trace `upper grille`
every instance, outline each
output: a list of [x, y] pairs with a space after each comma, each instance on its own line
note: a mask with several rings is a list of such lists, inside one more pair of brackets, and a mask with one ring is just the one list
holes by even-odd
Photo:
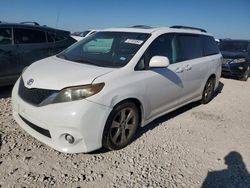
[[53, 94], [59, 91], [55, 90], [51, 90], [43, 89], [32, 88], [30, 89], [25, 87], [23, 79], [21, 79], [18, 91], [19, 96], [25, 101], [33, 105], [38, 105], [47, 98]]

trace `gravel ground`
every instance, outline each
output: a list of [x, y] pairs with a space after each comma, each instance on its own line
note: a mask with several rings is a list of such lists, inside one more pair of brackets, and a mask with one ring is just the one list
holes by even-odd
[[195, 103], [191, 104], [158, 119], [147, 126], [140, 129], [134, 142], [127, 147], [119, 151], [107, 151], [103, 149], [89, 154], [62, 154], [41, 143], [23, 131], [15, 122], [12, 117], [10, 96], [11, 88], [0, 88], [0, 146], [0, 187], [124, 187], [221, 187], [250, 187], [250, 176], [248, 170], [250, 167], [250, 81], [244, 82], [227, 79], [221, 79], [220, 90], [213, 101], [206, 105]]

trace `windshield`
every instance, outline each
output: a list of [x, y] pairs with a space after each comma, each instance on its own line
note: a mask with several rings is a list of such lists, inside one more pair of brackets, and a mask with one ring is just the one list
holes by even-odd
[[236, 52], [247, 52], [248, 50], [248, 44], [250, 43], [243, 41], [221, 41], [220, 44], [220, 49], [221, 51]]
[[105, 67], [122, 67], [126, 65], [138, 51], [145, 41], [149, 38], [150, 34], [140, 33], [118, 32], [98, 32], [86, 38], [67, 49], [58, 55], [57, 57], [61, 58], [80, 63], [88, 64]]

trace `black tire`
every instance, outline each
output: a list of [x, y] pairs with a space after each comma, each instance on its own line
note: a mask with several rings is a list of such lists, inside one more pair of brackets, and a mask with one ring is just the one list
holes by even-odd
[[110, 114], [106, 123], [104, 130], [102, 142], [104, 147], [110, 150], [118, 150], [123, 148], [127, 146], [133, 139], [139, 124], [139, 112], [135, 104], [131, 102], [125, 102], [120, 104], [115, 107], [114, 108]]
[[239, 80], [243, 81], [247, 81], [250, 73], [250, 67], [248, 67], [242, 78]]
[[206, 83], [206, 84], [203, 91], [201, 103], [203, 104], [207, 104], [208, 103], [213, 99], [215, 92], [214, 90], [215, 86], [215, 78], [211, 77], [210, 77]]

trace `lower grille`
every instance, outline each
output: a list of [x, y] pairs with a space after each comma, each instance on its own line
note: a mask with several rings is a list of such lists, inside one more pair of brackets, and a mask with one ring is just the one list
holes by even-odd
[[59, 92], [56, 90], [52, 90], [42, 89], [32, 88], [30, 89], [25, 87], [23, 79], [21, 79], [18, 91], [19, 96], [25, 101], [33, 105], [38, 105], [46, 99], [53, 94]]
[[47, 137], [51, 138], [51, 136], [49, 130], [47, 130], [37, 126], [34, 124], [30, 122], [24, 118], [19, 114], [20, 118], [30, 127], [41, 134]]

